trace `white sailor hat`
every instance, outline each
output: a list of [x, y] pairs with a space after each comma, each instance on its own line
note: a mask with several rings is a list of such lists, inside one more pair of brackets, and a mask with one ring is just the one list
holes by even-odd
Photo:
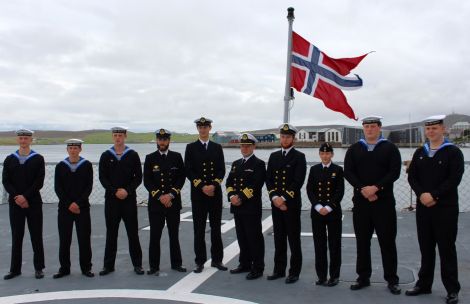
[[161, 128], [162, 129], [159, 129], [155, 131], [156, 135], [157, 138], [161, 138], [163, 139], [170, 138], [171, 136], [171, 132], [165, 129]]
[[240, 145], [248, 145], [257, 143], [259, 141], [256, 138], [256, 137], [249, 133], [244, 133], [239, 137]]
[[121, 126], [116, 126], [111, 128], [112, 133], [126, 133], [128, 129], [127, 127]]
[[288, 134], [295, 135], [298, 131], [296, 127], [288, 123], [283, 123], [283, 124], [279, 126], [280, 132], [280, 134]]
[[83, 140], [77, 139], [69, 139], [64, 142], [68, 145], [66, 146], [81, 146], [83, 142]]
[[447, 115], [434, 115], [427, 118], [423, 121], [425, 125], [425, 126], [429, 126], [439, 124], [443, 124], [444, 120], [446, 116]]
[[362, 118], [362, 124], [371, 124], [376, 123], [380, 125], [381, 125], [381, 121], [383, 118], [383, 117], [375, 115], [372, 115]]
[[27, 129], [20, 129], [15, 132], [17, 136], [32, 136], [34, 133], [34, 131]]
[[213, 121], [210, 119], [205, 117], [201, 117], [199, 118], [195, 120], [194, 119], [194, 124], [195, 122], [197, 126], [210, 126]]

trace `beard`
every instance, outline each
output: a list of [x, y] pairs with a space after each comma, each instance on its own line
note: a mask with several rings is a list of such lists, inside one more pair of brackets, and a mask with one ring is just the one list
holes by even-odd
[[168, 150], [169, 146], [169, 144], [166, 145], [162, 144], [158, 144], [157, 146], [159, 151], [164, 152]]
[[294, 143], [292, 142], [288, 144], [285, 144], [281, 143], [281, 147], [284, 149], [288, 149], [293, 146]]

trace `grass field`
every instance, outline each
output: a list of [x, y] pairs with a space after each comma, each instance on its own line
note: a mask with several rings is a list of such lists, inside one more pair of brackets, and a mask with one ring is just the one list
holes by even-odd
[[[44, 145], [63, 144], [66, 139], [73, 138], [79, 138], [83, 140], [88, 144], [108, 144], [112, 143], [112, 134], [108, 131], [100, 131], [98, 132], [70, 132], [66, 134], [61, 134], [61, 132], [46, 134], [42, 134], [39, 132], [34, 136], [36, 145]], [[129, 132], [127, 142], [130, 143], [147, 143], [155, 140], [155, 135], [153, 132], [143, 133], [135, 133]], [[197, 134], [173, 134], [171, 138], [172, 142], [178, 142], [182, 143], [194, 141], [198, 138]], [[0, 145], [16, 145], [16, 136], [0, 136]]]

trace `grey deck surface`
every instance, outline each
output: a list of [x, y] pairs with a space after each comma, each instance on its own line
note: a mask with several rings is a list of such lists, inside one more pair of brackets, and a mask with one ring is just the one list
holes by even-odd
[[[161, 276], [134, 275], [130, 260], [124, 225], [121, 225], [115, 273], [102, 277], [87, 278], [81, 275], [78, 265], [78, 250], [75, 234], [71, 249], [72, 261], [72, 275], [55, 280], [51, 277], [59, 269], [58, 254], [57, 205], [45, 204], [44, 209], [44, 242], [46, 257], [45, 279], [35, 280], [32, 262], [32, 251], [28, 233], [25, 234], [23, 249], [23, 267], [21, 276], [8, 281], [0, 280], [0, 303], [67, 303], [71, 304], [88, 303], [238, 303], [235, 299], [257, 303], [402, 303], [443, 303], [446, 293], [441, 281], [439, 271], [439, 259], [437, 259], [435, 281], [432, 294], [416, 297], [404, 296], [404, 290], [413, 286], [420, 261], [420, 257], [416, 234], [415, 217], [414, 212], [403, 211], [398, 213], [398, 234], [397, 241], [399, 260], [399, 274], [403, 293], [396, 297], [389, 293], [383, 280], [380, 254], [377, 239], [373, 240], [372, 252], [373, 264], [372, 286], [361, 291], [350, 291], [349, 284], [356, 279], [355, 268], [356, 249], [354, 238], [343, 238], [341, 282], [335, 288], [315, 286], [314, 255], [312, 236], [302, 237], [303, 265], [300, 279], [296, 284], [286, 285], [283, 280], [267, 281], [266, 276], [272, 272], [274, 251], [272, 226], [265, 231], [266, 261], [265, 278], [252, 281], [247, 281], [244, 274], [234, 275], [206, 267], [201, 275], [176, 272], [170, 269], [168, 238], [165, 230], [162, 240]], [[459, 263], [459, 276], [461, 284], [460, 303], [470, 303], [470, 213], [461, 213], [459, 219], [459, 234], [457, 244]], [[102, 205], [93, 205], [92, 210], [92, 233], [93, 269], [97, 275], [102, 266], [105, 238], [104, 209]], [[9, 270], [11, 239], [7, 205], [0, 205], [0, 235], [2, 244], [0, 248], [0, 274], [6, 274]], [[180, 234], [184, 265], [190, 270], [194, 267], [193, 238], [193, 229], [190, 215], [181, 223]], [[141, 230], [139, 234], [142, 247], [144, 269], [148, 268], [149, 230]], [[235, 228], [231, 228], [222, 235], [227, 254], [236, 247]], [[344, 212], [343, 234], [353, 233], [351, 212]], [[302, 212], [302, 232], [311, 233], [310, 212]], [[139, 226], [144, 229], [148, 224], [146, 207], [139, 207]], [[224, 260], [229, 268], [234, 268], [238, 263], [238, 254], [230, 260]], [[223, 219], [229, 221], [234, 217], [224, 208]], [[270, 210], [265, 210], [263, 217], [269, 225]], [[206, 242], [211, 239], [207, 233]], [[186, 207], [181, 213], [189, 211]]]

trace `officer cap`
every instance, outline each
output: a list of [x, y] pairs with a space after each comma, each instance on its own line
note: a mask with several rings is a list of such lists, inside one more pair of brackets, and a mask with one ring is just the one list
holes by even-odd
[[296, 134], [298, 130], [292, 125], [288, 123], [285, 123], [279, 126], [280, 132], [280, 134], [289, 134], [294, 135]]
[[333, 152], [333, 148], [330, 143], [326, 142], [322, 144], [319, 149], [320, 152]]
[[156, 130], [156, 137], [159, 139], [170, 139], [171, 135], [171, 132], [165, 129], [161, 128], [161, 129]]
[[249, 133], [244, 133], [239, 137], [240, 143], [240, 145], [248, 145], [257, 143], [259, 141], [256, 138], [256, 137]]
[[211, 119], [203, 117], [199, 118], [195, 120], [194, 119], [194, 124], [195, 122], [197, 126], [211, 126], [211, 124], [213, 121]]

